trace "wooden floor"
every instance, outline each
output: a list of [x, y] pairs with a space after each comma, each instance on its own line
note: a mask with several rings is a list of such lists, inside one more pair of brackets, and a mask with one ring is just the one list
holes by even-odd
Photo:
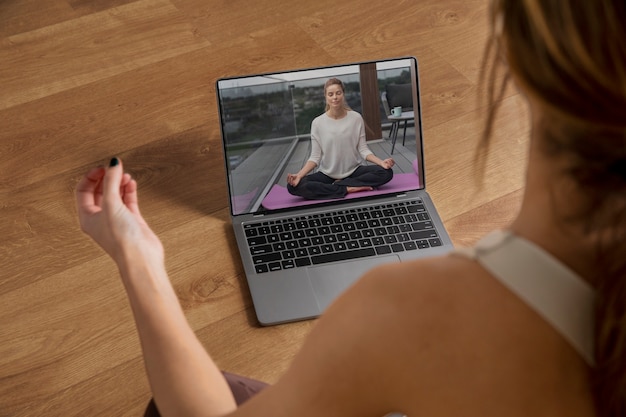
[[360, 0], [327, 1], [85, 0], [0, 0], [0, 416], [139, 416], [150, 396], [131, 314], [114, 264], [78, 229], [73, 191], [79, 178], [89, 168], [119, 155], [139, 182], [142, 213], [165, 243], [168, 271], [194, 330], [223, 369], [272, 382], [280, 377], [315, 321], [264, 328], [257, 326], [229, 222], [214, 85], [220, 76], [412, 55], [420, 61], [428, 188], [456, 245], [470, 244], [488, 230], [506, 225], [514, 216], [520, 202], [528, 134], [527, 111], [520, 96], [511, 88], [504, 98], [482, 186], [475, 181], [473, 159], [485, 113], [477, 99], [482, 51], [487, 35], [486, 0], [439, 0], [364, 2]]

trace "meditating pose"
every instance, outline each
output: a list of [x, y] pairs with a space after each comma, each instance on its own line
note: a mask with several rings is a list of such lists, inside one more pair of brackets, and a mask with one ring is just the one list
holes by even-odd
[[[313, 120], [311, 127], [311, 155], [301, 170], [296, 174], [287, 174], [287, 188], [290, 193], [308, 199], [333, 199], [342, 198], [349, 193], [371, 190], [392, 180], [394, 162], [392, 158], [382, 160], [374, 155], [366, 144], [364, 123], [361, 115], [348, 107], [345, 101], [345, 90], [342, 82], [336, 78], [331, 78], [325, 83], [324, 92], [327, 111]], [[363, 165], [363, 161], [369, 161], [375, 165]], [[308, 174], [316, 168], [316, 173]]]
[[[413, 417], [504, 416], [622, 417], [626, 412], [626, 122], [626, 7], [623, 1], [537, 0], [501, 0], [493, 2], [492, 43], [485, 64], [503, 66], [528, 100], [532, 121], [525, 192], [518, 216], [504, 231], [496, 231], [472, 248], [461, 249], [444, 256], [383, 266], [368, 272], [323, 313], [284, 375], [272, 387], [222, 374], [189, 327], [166, 272], [162, 244], [140, 215], [135, 181], [123, 171], [121, 161], [114, 159], [108, 168], [93, 168], [77, 187], [78, 213], [82, 228], [117, 262], [136, 320], [154, 400], [148, 412], [165, 416], [311, 416], [378, 417], [394, 411]], [[497, 95], [487, 108], [493, 117], [498, 99]], [[483, 77], [490, 84], [509, 77]], [[486, 88], [491, 92], [510, 91], [504, 88]]]

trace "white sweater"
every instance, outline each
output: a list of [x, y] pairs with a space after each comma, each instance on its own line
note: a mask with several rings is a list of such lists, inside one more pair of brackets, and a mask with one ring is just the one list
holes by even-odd
[[331, 118], [325, 113], [314, 119], [311, 126], [311, 132], [312, 148], [309, 160], [315, 163], [318, 167], [318, 171], [334, 179], [343, 179], [352, 174], [372, 152], [367, 146], [363, 119], [361, 115], [354, 111], [348, 111], [346, 116], [337, 120]]

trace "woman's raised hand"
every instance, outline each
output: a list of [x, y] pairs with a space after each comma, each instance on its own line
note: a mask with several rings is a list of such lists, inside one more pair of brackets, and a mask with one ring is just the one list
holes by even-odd
[[299, 184], [300, 180], [300, 176], [299, 178], [298, 175], [292, 174], [287, 174], [287, 183], [293, 187], [295, 187]]
[[383, 160], [381, 166], [386, 169], [391, 169], [395, 164], [395, 160], [394, 162], [393, 158], [388, 158], [384, 160]]
[[82, 230], [107, 252], [120, 266], [126, 262], [137, 259], [137, 256], [146, 256], [152, 261], [163, 262], [163, 248], [159, 239], [149, 227], [141, 215], [139, 210], [137, 194], [137, 184], [128, 173], [124, 173], [121, 161], [116, 158], [112, 158], [109, 168], [99, 167], [91, 169], [81, 180], [77, 185], [76, 194], [79, 221]]

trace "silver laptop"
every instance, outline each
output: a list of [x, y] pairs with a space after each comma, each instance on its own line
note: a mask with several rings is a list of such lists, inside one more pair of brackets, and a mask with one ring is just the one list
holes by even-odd
[[[401, 58], [224, 78], [217, 81], [217, 93], [232, 222], [238, 246], [258, 320], [263, 326], [318, 317], [333, 300], [370, 269], [383, 263], [396, 262], [443, 254], [453, 247], [426, 189], [421, 121], [418, 68], [416, 58]], [[287, 173], [297, 173], [308, 159], [311, 148], [311, 121], [325, 111], [323, 85], [330, 78], [338, 78], [344, 83], [347, 105], [362, 115], [365, 122], [368, 147], [381, 159], [392, 157], [395, 162], [393, 180], [373, 190], [348, 194], [345, 198], [329, 200], [306, 200], [287, 192]]]

